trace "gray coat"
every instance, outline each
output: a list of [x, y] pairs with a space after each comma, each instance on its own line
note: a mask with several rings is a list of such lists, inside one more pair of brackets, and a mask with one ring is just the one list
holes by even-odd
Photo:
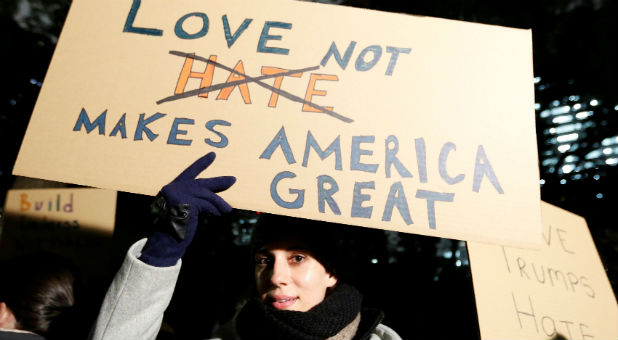
[[[92, 340], [114, 339], [155, 339], [160, 329], [164, 313], [170, 302], [181, 267], [181, 260], [174, 267], [154, 267], [137, 260], [147, 239], [142, 239], [131, 246], [123, 263], [110, 286], [105, 297], [99, 314], [91, 335]], [[378, 324], [368, 340], [402, 340], [396, 332], [382, 324]]]

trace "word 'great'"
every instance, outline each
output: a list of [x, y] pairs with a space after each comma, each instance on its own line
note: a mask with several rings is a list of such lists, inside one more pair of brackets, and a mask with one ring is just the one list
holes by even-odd
[[[393, 210], [397, 208], [406, 225], [413, 224], [403, 184], [400, 180], [391, 184], [381, 220], [387, 222], [391, 221]], [[281, 171], [273, 178], [270, 188], [271, 197], [276, 204], [287, 209], [298, 209], [304, 207], [305, 197], [305, 189], [289, 188], [287, 192], [294, 197], [290, 200], [286, 200], [281, 197], [279, 188], [281, 181], [296, 178], [296, 173], [289, 171]], [[380, 164], [363, 163], [360, 157], [373, 155], [373, 151], [362, 144], [373, 144], [376, 136], [351, 136], [350, 171], [359, 171], [376, 174]], [[341, 210], [334, 196], [339, 190], [339, 185], [333, 177], [324, 174], [317, 177], [317, 191], [318, 209], [320, 213], [325, 213], [327, 204], [334, 215], [341, 215]], [[342, 171], [342, 161], [340, 136], [336, 137], [327, 148], [323, 149], [310, 131], [308, 130], [303, 158], [302, 166], [307, 167], [311, 149], [323, 160], [333, 154], [335, 159], [334, 171]], [[493, 169], [482, 145], [477, 147], [472, 191], [479, 192], [482, 181], [486, 176], [498, 194], [505, 194]], [[371, 219], [374, 207], [362, 205], [371, 200], [371, 195], [366, 191], [375, 189], [375, 181], [359, 182], [354, 183], [352, 207], [350, 213], [350, 217]], [[387, 179], [391, 177], [393, 166], [401, 178], [411, 178], [412, 174], [398, 158], [399, 142], [396, 136], [390, 134], [385, 141], [385, 155], [384, 170]], [[276, 150], [280, 149], [289, 165], [297, 163], [283, 126], [258, 158], [270, 160]], [[426, 200], [428, 220], [430, 229], [436, 229], [435, 202], [453, 202], [455, 194], [418, 189], [414, 198]], [[452, 177], [447, 169], [447, 162], [450, 152], [456, 150], [456, 144], [447, 141], [441, 149], [438, 161], [440, 178], [450, 185], [460, 183], [466, 176], [461, 173]], [[427, 183], [428, 179], [426, 161], [426, 146], [423, 138], [416, 138], [415, 143], [419, 179], [420, 183]]]

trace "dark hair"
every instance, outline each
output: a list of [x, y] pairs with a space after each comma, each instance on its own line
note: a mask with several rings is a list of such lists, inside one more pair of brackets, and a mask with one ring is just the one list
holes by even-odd
[[60, 256], [46, 252], [40, 252], [5, 260], [2, 266], [3, 277], [0, 281], [0, 301], [5, 302], [15, 316], [17, 322], [16, 329], [30, 331], [46, 337], [50, 334], [54, 321], [59, 320], [65, 312], [75, 304], [74, 285], [76, 281], [77, 271], [71, 262]]
[[252, 233], [250, 245], [250, 253], [253, 257], [259, 249], [266, 244], [271, 242], [278, 241], [288, 238], [295, 238], [303, 241], [308, 247], [312, 254], [325, 268], [327, 272], [336, 276], [340, 275], [341, 245], [345, 239], [344, 232], [345, 226], [328, 222], [270, 214], [262, 213], [256, 224]]

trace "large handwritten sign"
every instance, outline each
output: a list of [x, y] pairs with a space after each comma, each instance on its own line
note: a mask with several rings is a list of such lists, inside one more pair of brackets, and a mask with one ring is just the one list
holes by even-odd
[[615, 297], [584, 218], [543, 202], [542, 209], [544, 246], [538, 250], [524, 249], [468, 242], [468, 247], [481, 334], [481, 339], [547, 339], [555, 337], [559, 334], [568, 339], [618, 339], [618, 308]]
[[99, 2], [74, 0], [68, 16], [16, 162], [15, 174], [90, 186], [153, 195], [196, 158], [212, 150], [218, 158], [203, 176], [235, 175], [238, 182], [222, 196], [235, 207], [419, 234], [537, 246], [541, 241], [537, 155], [534, 116], [531, 33], [525, 30], [295, 1], [210, 1], [116, 0]]
[[84, 188], [57, 188], [53, 189], [38, 189], [8, 190], [5, 203], [5, 213], [0, 240], [0, 257], [4, 258], [16, 256], [20, 254], [43, 250], [58, 253], [71, 259], [88, 274], [98, 274], [102, 265], [108, 265], [109, 256], [116, 215], [116, 192], [111, 190]]

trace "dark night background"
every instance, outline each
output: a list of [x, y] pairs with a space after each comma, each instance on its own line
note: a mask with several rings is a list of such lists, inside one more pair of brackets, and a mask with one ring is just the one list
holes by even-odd
[[[612, 210], [617, 206], [616, 187], [618, 152], [618, 85], [616, 38], [618, 19], [618, 2], [610, 0], [524, 0], [507, 2], [483, 0], [402, 1], [378, 0], [349, 0], [342, 5], [531, 29], [533, 33], [534, 68], [536, 77], [537, 129], [542, 200], [586, 218], [586, 220], [615, 292], [618, 282], [618, 231]], [[464, 242], [361, 228], [356, 228], [352, 247], [363, 251], [350, 252], [349, 278], [364, 292], [367, 304], [385, 309], [387, 323], [405, 338], [479, 338], [471, 275]], [[69, 185], [15, 177], [10, 173], [70, 4], [69, 0], [1, 0], [0, 12], [2, 76], [0, 99], [0, 206], [4, 205], [6, 191], [13, 188], [60, 187]], [[246, 241], [252, 225], [260, 215], [247, 211], [237, 211], [223, 219], [202, 221], [201, 230], [187, 254], [176, 293], [167, 314], [161, 338], [204, 338], [215, 322], [229, 318], [234, 310], [230, 303], [245, 294], [247, 277], [237, 271], [229, 271], [230, 263], [240, 263], [246, 259]], [[106, 287], [129, 244], [149, 231], [144, 224], [151, 198], [120, 192], [118, 198], [118, 210], [114, 241], [116, 245], [109, 268], [101, 268], [101, 276], [89, 281], [91, 308], [83, 317], [89, 321]], [[580, 124], [561, 127], [563, 121], [582, 119]], [[397, 291], [397, 299], [382, 297], [391, 296]], [[560, 131], [571, 133], [559, 138]], [[573, 117], [557, 118], [565, 113]]]

